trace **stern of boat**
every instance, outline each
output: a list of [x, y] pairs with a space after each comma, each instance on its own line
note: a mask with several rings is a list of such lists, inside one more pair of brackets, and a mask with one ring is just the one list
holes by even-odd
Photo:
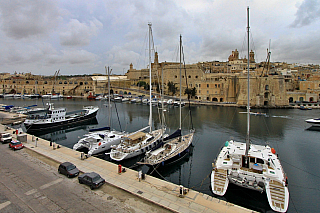
[[289, 200], [289, 193], [288, 188], [284, 182], [277, 180], [273, 180], [271, 179], [270, 181], [266, 181], [266, 192], [269, 204], [272, 209], [273, 210], [277, 212], [286, 212], [288, 208]]
[[217, 195], [222, 196], [226, 193], [227, 187], [228, 189], [229, 180], [227, 176], [227, 169], [217, 169], [213, 162], [213, 168], [211, 174], [211, 188], [213, 193]]

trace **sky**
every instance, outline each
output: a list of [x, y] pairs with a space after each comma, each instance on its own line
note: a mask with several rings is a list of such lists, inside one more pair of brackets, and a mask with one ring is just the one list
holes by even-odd
[[270, 45], [272, 62], [279, 62], [313, 64], [320, 64], [320, 0], [218, 0], [68, 0], [2, 0], [0, 4], [0, 72], [19, 73], [25, 73], [30, 72], [37, 75], [54, 75], [55, 71], [60, 70], [61, 75], [93, 74], [97, 73], [105, 74], [105, 67], [109, 66], [112, 70], [112, 74], [125, 74], [132, 62], [134, 69], [148, 68], [148, 23], [152, 23], [152, 35], [155, 49], [158, 53], [160, 62], [169, 61], [178, 62], [179, 35], [182, 36], [184, 59], [186, 64], [208, 61], [226, 61], [233, 50], [238, 49], [241, 58], [247, 57], [246, 31], [247, 19], [247, 7], [250, 7], [250, 47], [255, 53], [256, 62], [266, 61], [267, 49]]

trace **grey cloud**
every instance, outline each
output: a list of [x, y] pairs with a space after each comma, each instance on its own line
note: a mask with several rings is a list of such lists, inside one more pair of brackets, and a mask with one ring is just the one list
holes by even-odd
[[295, 15], [296, 15], [296, 19], [294, 21], [290, 26], [291, 27], [301, 27], [309, 25], [320, 17], [320, 4], [319, 0], [304, 0], [304, 1], [299, 7]]
[[0, 11], [2, 22], [2, 29], [7, 36], [15, 39], [32, 38], [42, 36], [47, 34], [53, 30], [57, 25], [59, 20], [59, 16], [58, 9], [53, 1], [49, 0], [42, 1], [42, 0], [12, 0], [8, 1], [1, 1], [0, 6]]
[[71, 19], [66, 28], [65, 31], [60, 33], [60, 44], [66, 46], [82, 46], [89, 45], [92, 37], [97, 35], [98, 31], [103, 27], [102, 23], [96, 19], [93, 19], [95, 20], [89, 22], [89, 24], [81, 23], [76, 19]]

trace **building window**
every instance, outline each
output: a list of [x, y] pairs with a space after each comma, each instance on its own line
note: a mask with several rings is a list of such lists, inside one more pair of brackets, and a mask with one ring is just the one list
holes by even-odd
[[44, 84], [47, 84], [47, 81], [44, 81]]
[[265, 85], [265, 90], [269, 90], [269, 85]]
[[15, 81], [11, 82], [14, 83], [15, 83]]
[[61, 80], [59, 83], [60, 84], [62, 84]]
[[69, 82], [69, 84], [73, 84], [73, 82]]
[[89, 84], [87, 83], [89, 82], [85, 82], [85, 85]]
[[26, 81], [26, 84], [29, 84], [29, 81]]
[[217, 84], [215, 84], [215, 88], [217, 88]]
[[65, 81], [64, 84], [67, 84], [67, 81]]
[[196, 80], [198, 77], [199, 76], [195, 76]]
[[189, 78], [191, 78], [190, 74], [188, 77]]
[[209, 84], [207, 84], [207, 88], [209, 88]]

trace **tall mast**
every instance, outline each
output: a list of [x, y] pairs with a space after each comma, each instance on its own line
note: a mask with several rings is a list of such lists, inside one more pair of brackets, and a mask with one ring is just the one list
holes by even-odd
[[181, 62], [182, 48], [182, 37], [180, 34], [180, 107], [179, 105], [180, 114], [179, 127], [181, 131], [181, 93], [182, 87], [181, 83], [182, 85], [181, 74]]
[[111, 97], [110, 92], [110, 70], [108, 65], [108, 71], [107, 69], [108, 73], [108, 110], [109, 124], [110, 129], [111, 127], [111, 108], [110, 101]]
[[249, 148], [250, 146], [250, 110], [250, 82], [249, 84], [250, 76], [249, 72], [250, 70], [250, 65], [249, 48], [249, 40], [250, 42], [249, 35], [250, 30], [249, 23], [249, 7], [247, 7], [247, 36], [248, 50], [247, 69], [247, 129], [246, 146], [246, 152], [245, 150], [246, 162], [247, 162]]
[[149, 107], [150, 112], [149, 119], [150, 132], [152, 132], [152, 101], [151, 103], [152, 95], [151, 91], [152, 89], [152, 82], [151, 77], [152, 79], [151, 72], [151, 30], [152, 30], [151, 28], [152, 24], [150, 23], [148, 23], [149, 29], [149, 91], [150, 89], [149, 94], [150, 92], [149, 97], [150, 95], [149, 101], [149, 105], [150, 109]]

